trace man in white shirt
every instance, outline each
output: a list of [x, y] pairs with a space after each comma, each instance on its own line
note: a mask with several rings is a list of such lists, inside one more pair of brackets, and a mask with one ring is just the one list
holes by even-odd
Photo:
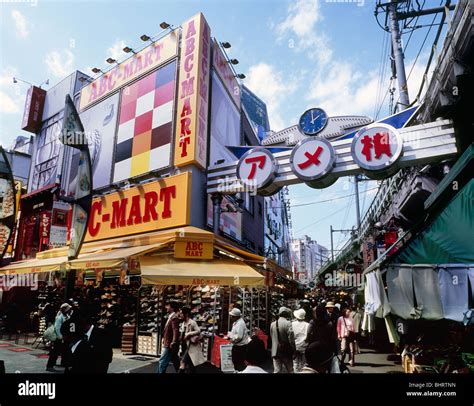
[[246, 368], [245, 359], [246, 348], [250, 340], [249, 332], [244, 320], [243, 320], [241, 311], [237, 308], [233, 308], [229, 313], [230, 317], [231, 315], [232, 328], [227, 337], [231, 341], [232, 345], [232, 361], [234, 365], [234, 369], [237, 371], [242, 371]]
[[307, 334], [309, 323], [305, 321], [306, 314], [305, 310], [301, 308], [293, 312], [295, 319], [292, 323], [292, 327], [295, 339], [295, 344], [296, 350], [295, 357], [293, 361], [294, 371], [298, 373], [302, 370], [305, 365], [305, 351], [307, 347], [308, 343], [306, 341]]

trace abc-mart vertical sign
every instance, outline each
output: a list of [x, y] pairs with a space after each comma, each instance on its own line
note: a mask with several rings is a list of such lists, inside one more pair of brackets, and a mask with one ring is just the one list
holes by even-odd
[[176, 126], [174, 160], [175, 166], [179, 167], [194, 164], [205, 170], [207, 162], [207, 143], [209, 88], [210, 64], [210, 29], [203, 15], [199, 13], [187, 21], [182, 25], [182, 36], [181, 43], [177, 111], [177, 122]]

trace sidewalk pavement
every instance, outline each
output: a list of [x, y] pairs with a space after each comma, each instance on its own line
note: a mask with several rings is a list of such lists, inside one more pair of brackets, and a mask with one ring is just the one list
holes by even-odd
[[[0, 360], [3, 360], [5, 364], [5, 369], [7, 373], [53, 373], [46, 371], [46, 365], [48, 357], [48, 352], [43, 348], [35, 348], [31, 345], [17, 344], [9, 340], [0, 340]], [[387, 354], [377, 353], [373, 350], [369, 349], [362, 349], [362, 353], [356, 356], [356, 365], [353, 367], [349, 367], [351, 373], [404, 373], [401, 365], [392, 361], [387, 361]], [[109, 373], [156, 373], [158, 359], [153, 357], [145, 357], [134, 355], [123, 355], [120, 349], [114, 349], [113, 360], [109, 368]], [[271, 374], [273, 370], [270, 360], [264, 368]], [[167, 372], [171, 373], [175, 373], [174, 368], [170, 365]], [[61, 372], [62, 368], [56, 367]]]

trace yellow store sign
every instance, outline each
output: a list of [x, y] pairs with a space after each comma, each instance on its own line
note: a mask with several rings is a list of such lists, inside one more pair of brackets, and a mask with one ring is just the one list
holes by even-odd
[[193, 259], [213, 259], [213, 242], [191, 241], [176, 241], [174, 249], [174, 258]]
[[88, 227], [85, 242], [117, 237], [188, 225], [190, 220], [191, 173], [187, 172], [175, 176], [169, 177], [125, 190], [113, 193], [93, 200]]

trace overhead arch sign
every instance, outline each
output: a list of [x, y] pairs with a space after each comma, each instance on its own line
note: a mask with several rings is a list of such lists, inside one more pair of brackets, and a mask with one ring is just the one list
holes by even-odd
[[211, 166], [208, 170], [207, 193], [232, 194], [242, 192], [253, 192], [263, 195], [273, 194], [285, 185], [304, 183], [313, 188], [323, 188], [332, 184], [340, 177], [363, 173], [373, 179], [381, 179], [392, 175], [403, 167], [439, 162], [455, 155], [457, 151], [454, 129], [450, 120], [443, 120], [435, 122], [397, 129], [389, 124], [374, 123], [359, 129], [353, 137], [332, 141], [319, 137], [306, 137], [291, 148], [276, 149], [259, 147], [250, 150], [233, 163]]

